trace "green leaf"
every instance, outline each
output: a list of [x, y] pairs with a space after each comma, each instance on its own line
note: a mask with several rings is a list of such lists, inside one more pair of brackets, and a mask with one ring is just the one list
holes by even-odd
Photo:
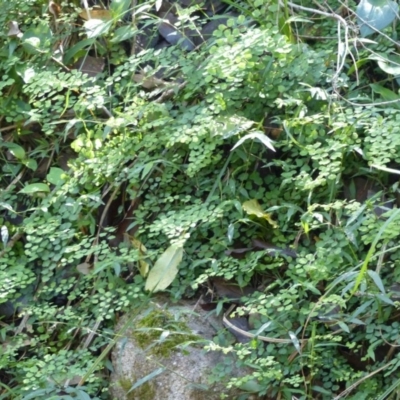
[[50, 192], [49, 186], [47, 184], [43, 183], [33, 183], [35, 184], [30, 184], [26, 185], [23, 189], [19, 191], [19, 193], [32, 194], [42, 192]]
[[64, 63], [67, 64], [77, 55], [80, 51], [92, 46], [95, 41], [95, 38], [91, 38], [89, 39], [85, 39], [80, 41], [74, 45], [65, 53], [64, 58]]
[[30, 393], [26, 396], [24, 396], [22, 400], [28, 400], [40, 398], [41, 396], [48, 395], [51, 391], [51, 389], [39, 389]]
[[255, 332], [254, 336], [258, 336], [259, 335], [265, 330], [272, 324], [272, 321], [269, 321], [265, 323]]
[[115, 30], [113, 37], [110, 41], [110, 42], [115, 43], [121, 42], [129, 39], [139, 32], [131, 25], [125, 25]]
[[372, 270], [368, 270], [367, 272], [368, 274], [374, 282], [375, 284], [381, 292], [381, 293], [385, 294], [385, 289], [382, 281], [378, 273]]
[[[400, 98], [398, 94], [397, 94], [391, 90], [384, 87], [378, 84], [370, 84], [370, 86], [374, 92], [381, 95], [384, 101], [389, 101], [393, 102], [391, 105], [396, 108], [400, 108]], [[395, 101], [398, 101], [399, 103], [395, 103]]]
[[24, 34], [21, 39], [23, 48], [27, 53], [32, 54], [47, 52], [50, 48], [52, 36], [52, 33], [49, 27], [43, 22], [34, 27], [27, 30]]
[[129, 9], [133, 1], [129, 0], [113, 0], [110, 5], [110, 10], [112, 13], [114, 19], [119, 19], [123, 17]]
[[152, 292], [160, 291], [165, 289], [172, 283], [176, 276], [178, 272], [178, 268], [177, 268], [181, 261], [183, 256], [183, 247], [175, 245], [171, 245], [160, 257], [156, 262], [154, 266], [150, 271], [148, 277], [146, 281], [145, 289]]
[[89, 19], [91, 20], [85, 21], [84, 26], [88, 38], [91, 39], [95, 38], [104, 34], [107, 33], [111, 26], [112, 25], [112, 21], [105, 21], [98, 19]]
[[233, 223], [232, 223], [228, 226], [227, 239], [228, 237], [228, 242], [231, 243], [232, 241], [235, 229], [235, 227]]
[[394, 305], [395, 305], [393, 301], [390, 298], [383, 294], [377, 294], [376, 297], [385, 303], [386, 303], [393, 306]]
[[263, 386], [256, 382], [258, 381], [255, 380], [250, 380], [240, 385], [240, 389], [247, 392], [252, 393], [256, 393], [261, 391], [262, 389], [263, 391]]
[[24, 148], [17, 144], [9, 142], [5, 142], [7, 143], [2, 143], [2, 146], [7, 147], [11, 154], [18, 159], [22, 160], [23, 159], [27, 156], [26, 155]]
[[29, 83], [36, 74], [36, 72], [34, 68], [28, 67], [30, 68], [26, 67], [20, 70], [17, 70], [18, 75], [21, 76], [21, 77], [25, 83]]
[[28, 168], [34, 171], [36, 171], [38, 165], [35, 159], [26, 159], [22, 160], [23, 164]]
[[364, 278], [364, 276], [368, 269], [368, 265], [375, 251], [377, 244], [381, 237], [388, 227], [390, 223], [398, 217], [400, 213], [400, 209], [397, 209], [388, 219], [381, 227], [374, 239], [370, 247], [359, 272], [358, 273], [351, 293], [354, 294], [358, 289], [361, 283]]
[[65, 173], [61, 168], [53, 167], [51, 167], [49, 172], [46, 177], [47, 181], [52, 184], [54, 185], [58, 185], [64, 183], [64, 180], [62, 176], [66, 174]]
[[91, 398], [87, 393], [82, 390], [76, 390], [77, 398], [81, 400], [91, 400]]
[[342, 321], [338, 321], [337, 323], [342, 330], [347, 333], [350, 333], [350, 330], [347, 324]]
[[239, 140], [231, 150], [232, 151], [239, 146], [245, 141], [250, 139], [252, 140], [256, 139], [263, 143], [266, 147], [275, 152], [275, 150], [272, 144], [273, 142], [270, 138], [260, 131], [255, 131], [246, 135]]

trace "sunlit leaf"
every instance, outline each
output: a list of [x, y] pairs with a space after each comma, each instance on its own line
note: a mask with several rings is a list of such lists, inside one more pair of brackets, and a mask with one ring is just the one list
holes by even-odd
[[86, 32], [88, 38], [95, 38], [104, 34], [107, 33], [111, 26], [111, 22], [105, 21], [98, 19], [91, 19], [87, 21], [86, 21], [84, 25]]
[[25, 32], [21, 38], [22, 44], [24, 49], [27, 53], [32, 54], [42, 53], [50, 50], [52, 35], [52, 33], [49, 27], [43, 23], [29, 29]]
[[294, 332], [289, 331], [289, 336], [294, 346], [299, 354], [302, 352], [300, 342], [298, 338], [297, 337]]
[[15, 143], [9, 142], [5, 142], [7, 143], [2, 143], [3, 146], [7, 147], [9, 151], [12, 155], [18, 159], [24, 159], [26, 155], [24, 148], [19, 145]]
[[260, 334], [268, 328], [272, 323], [272, 321], [269, 321], [265, 323], [253, 334], [256, 336], [260, 335]]
[[232, 241], [235, 229], [235, 228], [234, 224], [230, 224], [228, 227], [228, 230], [227, 237], [230, 244]]
[[163, 0], [156, 0], [155, 7], [156, 11], [159, 11], [162, 5]]
[[47, 184], [41, 183], [33, 183], [35, 184], [30, 184], [26, 185], [23, 189], [21, 189], [19, 193], [32, 194], [40, 192], [50, 192], [49, 186]]
[[51, 167], [49, 172], [46, 177], [47, 181], [52, 184], [55, 185], [62, 184], [64, 181], [63, 175], [65, 175], [65, 173], [62, 169], [55, 167]]
[[242, 205], [243, 209], [246, 213], [250, 215], [254, 215], [260, 218], [264, 219], [275, 228], [279, 227], [278, 226], [276, 222], [272, 220], [271, 215], [271, 214], [264, 212], [264, 211], [260, 205], [257, 200], [253, 199], [255, 200], [250, 200], [243, 203]]
[[0, 230], [1, 238], [2, 241], [4, 246], [6, 246], [8, 242], [9, 238], [9, 232], [7, 226], [3, 225]]
[[165, 289], [172, 283], [176, 276], [178, 272], [178, 268], [177, 268], [181, 261], [183, 256], [183, 247], [175, 245], [171, 245], [160, 257], [156, 262], [154, 266], [150, 271], [146, 282], [145, 289], [153, 292], [160, 291]]
[[257, 139], [258, 140], [262, 143], [268, 148], [273, 151], [275, 151], [274, 147], [273, 146], [273, 141], [266, 135], [262, 132], [258, 131], [254, 131], [254, 132], [249, 133], [240, 139], [231, 150], [232, 151], [243, 143], [244, 141]]
[[114, 32], [113, 37], [110, 41], [110, 42], [115, 43], [121, 42], [129, 39], [139, 32], [135, 29], [134, 29], [133, 25], [126, 25], [116, 29]]

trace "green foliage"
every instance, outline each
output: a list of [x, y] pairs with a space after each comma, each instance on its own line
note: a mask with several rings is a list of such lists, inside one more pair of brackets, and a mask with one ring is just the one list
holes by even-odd
[[[199, 296], [203, 284], [212, 276], [234, 281], [240, 288], [251, 286], [257, 290], [243, 298], [235, 314], [248, 317], [252, 339], [247, 343], [209, 345], [215, 351], [233, 352], [248, 374], [231, 380], [229, 386], [241, 388], [245, 396], [251, 393], [272, 398], [331, 399], [349, 389], [349, 399], [385, 396], [396, 390], [399, 361], [397, 350], [398, 330], [399, 234], [397, 213], [388, 206], [398, 203], [399, 134], [397, 26], [374, 26], [386, 31], [359, 47], [337, 42], [337, 29], [358, 37], [334, 14], [316, 8], [322, 19], [311, 26], [307, 9], [315, 4], [307, 1], [301, 6], [262, 0], [235, 3], [242, 15], [229, 18], [214, 31], [212, 40], [188, 53], [179, 46], [125, 53], [124, 43], [139, 33], [121, 19], [131, 2], [113, 2], [110, 22], [81, 22], [75, 5], [65, 4], [57, 24], [44, 1], [10, 1], [4, 4], [0, 20], [3, 34], [0, 55], [1, 205], [0, 223], [9, 231], [9, 239], [2, 238], [0, 273], [0, 343], [0, 397], [14, 399], [62, 398], [106, 399], [109, 365], [101, 352], [112, 342], [111, 332], [119, 313], [141, 308], [150, 291], [167, 290], [172, 298]], [[73, 68], [75, 60], [88, 56], [106, 58], [109, 68], [92, 77]], [[162, 75], [165, 86], [146, 88], [141, 80], [132, 79], [139, 72], [146, 78]], [[153, 323], [149, 345], [158, 342], [166, 320], [158, 318]], [[182, 19], [190, 26], [197, 7], [182, 10]], [[213, 380], [229, 374], [231, 365], [217, 366]], [[354, 23], [350, 11], [345, 24]], [[267, 245], [257, 250], [254, 241]], [[147, 24], [158, 24], [154, 15]], [[338, 11], [340, 3], [329, 5]]]

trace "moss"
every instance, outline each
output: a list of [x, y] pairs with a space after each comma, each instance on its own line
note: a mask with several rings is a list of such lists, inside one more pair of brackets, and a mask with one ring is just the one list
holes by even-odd
[[[150, 353], [156, 356], [165, 357], [169, 357], [171, 353], [176, 347], [185, 342], [199, 340], [198, 336], [193, 334], [187, 326], [185, 322], [175, 320], [172, 314], [164, 310], [154, 310], [137, 322], [136, 327], [138, 330], [133, 331], [132, 335], [139, 346], [143, 349], [145, 349], [151, 346]], [[158, 342], [163, 331], [170, 331], [169, 336], [161, 343], [156, 343]]]
[[[146, 382], [128, 394], [126, 394], [126, 400], [133, 400], [137, 399], [144, 400], [154, 400], [155, 396], [155, 391], [153, 387], [150, 382]], [[127, 393], [130, 389], [135, 383], [139, 379], [132, 378], [130, 379], [120, 379], [118, 382], [119, 386]]]

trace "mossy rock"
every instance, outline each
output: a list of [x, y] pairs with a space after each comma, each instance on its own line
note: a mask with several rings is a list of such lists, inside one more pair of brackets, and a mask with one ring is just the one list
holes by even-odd
[[[117, 344], [111, 355], [115, 372], [112, 375], [110, 391], [113, 399], [121, 400], [216, 400], [221, 398], [221, 394], [226, 392], [226, 382], [210, 385], [209, 380], [212, 369], [227, 356], [216, 352], [207, 352], [203, 350], [204, 340], [209, 340], [218, 333], [215, 329], [216, 320], [211, 324], [203, 311], [198, 314], [193, 313], [193, 304], [188, 302], [178, 306], [170, 305], [166, 306], [161, 301], [153, 301], [153, 307], [137, 317], [132, 327], [125, 334]], [[133, 385], [140, 380], [150, 375], [157, 370], [161, 373], [146, 381], [141, 385], [129, 392]], [[235, 393], [227, 393], [229, 399], [235, 399]], [[238, 371], [234, 371], [234, 375], [238, 376], [243, 375]], [[124, 324], [123, 319], [119, 325]], [[218, 327], [223, 330], [222, 325]]]

